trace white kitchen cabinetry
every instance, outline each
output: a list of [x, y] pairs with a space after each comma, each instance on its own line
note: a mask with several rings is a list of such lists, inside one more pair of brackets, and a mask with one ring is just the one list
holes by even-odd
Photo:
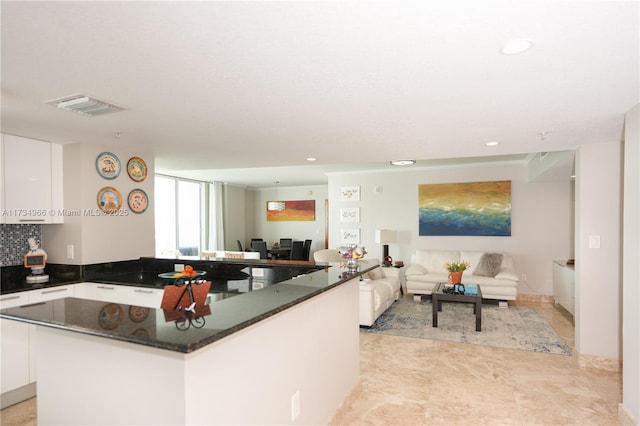
[[[30, 352], [30, 333], [32, 326], [25, 323], [4, 319], [0, 319], [1, 336], [0, 341], [0, 392], [2, 396], [0, 400], [0, 407], [3, 408], [35, 395], [35, 384], [30, 385], [30, 369], [35, 358]], [[28, 304], [28, 292], [21, 292], [4, 295], [0, 297], [0, 308], [10, 308]]]
[[81, 290], [77, 290], [76, 297], [94, 300], [138, 306], [154, 308], [159, 308], [161, 303], [163, 293], [163, 289], [154, 289], [142, 287], [124, 286], [113, 284], [109, 284], [85, 282], [78, 286], [82, 286]]
[[3, 196], [1, 223], [19, 224], [38, 223], [62, 223], [64, 216], [61, 211], [63, 207], [63, 160], [62, 145], [45, 142], [17, 136], [3, 134], [1, 146], [2, 151], [2, 192]]
[[29, 303], [37, 303], [61, 298], [70, 297], [74, 296], [76, 284], [72, 284], [70, 285], [58, 286], [28, 291]]
[[575, 276], [574, 267], [566, 264], [566, 262], [560, 261], [556, 261], [553, 265], [553, 286], [555, 303], [561, 306], [569, 312], [573, 316], [575, 316]]

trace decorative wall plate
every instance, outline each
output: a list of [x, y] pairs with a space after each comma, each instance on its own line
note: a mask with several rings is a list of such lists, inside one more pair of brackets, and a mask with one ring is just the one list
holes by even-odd
[[137, 182], [140, 182], [145, 180], [147, 176], [148, 171], [147, 166], [145, 162], [142, 158], [138, 157], [133, 157], [128, 160], [127, 167], [127, 172], [131, 179]]
[[148, 197], [144, 190], [137, 188], [131, 191], [128, 196], [128, 205], [132, 212], [139, 214], [145, 212], [148, 206]]
[[122, 205], [122, 197], [120, 192], [116, 189], [112, 187], [108, 186], [101, 189], [98, 193], [97, 198], [97, 202], [98, 206], [104, 213], [109, 214], [114, 214], [119, 211]]
[[117, 178], [119, 175], [121, 170], [121, 166], [119, 158], [114, 154], [110, 152], [102, 152], [97, 156], [96, 161], [96, 168], [99, 174], [104, 178], [110, 180]]

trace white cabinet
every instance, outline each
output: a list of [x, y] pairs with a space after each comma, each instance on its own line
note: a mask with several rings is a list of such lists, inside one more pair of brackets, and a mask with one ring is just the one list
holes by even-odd
[[23, 224], [28, 223], [62, 223], [64, 216], [61, 211], [63, 207], [63, 160], [62, 145], [45, 142], [17, 136], [3, 134], [1, 146], [2, 154], [2, 183], [2, 215], [0, 219], [1, 223]]
[[575, 275], [574, 268], [561, 261], [556, 261], [553, 265], [553, 290], [555, 303], [561, 306], [568, 311], [571, 315], [575, 316]]
[[75, 283], [71, 285], [59, 286], [49, 288], [45, 288], [36, 290], [28, 291], [29, 303], [37, 303], [61, 298], [70, 297], [74, 296]]
[[107, 284], [87, 282], [77, 285], [83, 287], [76, 290], [76, 297], [94, 300], [138, 306], [154, 308], [159, 308], [163, 295], [163, 290], [141, 287], [126, 286], [111, 284]]

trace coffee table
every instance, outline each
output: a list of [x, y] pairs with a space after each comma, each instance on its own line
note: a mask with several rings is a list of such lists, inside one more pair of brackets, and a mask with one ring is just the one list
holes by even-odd
[[481, 331], [482, 296], [480, 285], [477, 285], [477, 295], [458, 294], [446, 293], [444, 291], [445, 287], [449, 288], [452, 286], [448, 286], [444, 283], [438, 283], [432, 292], [432, 327], [438, 327], [438, 311], [442, 311], [442, 302], [449, 302], [470, 303], [474, 304], [474, 312], [476, 319], [476, 331]]

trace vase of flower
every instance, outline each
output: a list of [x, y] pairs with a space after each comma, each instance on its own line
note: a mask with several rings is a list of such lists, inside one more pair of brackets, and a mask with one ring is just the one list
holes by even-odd
[[448, 282], [451, 284], [457, 284], [462, 282], [462, 276], [464, 271], [458, 271], [456, 272], [450, 272], [448, 275]]
[[455, 261], [447, 262], [445, 266], [449, 273], [448, 278], [448, 282], [451, 284], [460, 284], [462, 281], [462, 276], [464, 271], [470, 267], [470, 263], [464, 260], [459, 261]]

